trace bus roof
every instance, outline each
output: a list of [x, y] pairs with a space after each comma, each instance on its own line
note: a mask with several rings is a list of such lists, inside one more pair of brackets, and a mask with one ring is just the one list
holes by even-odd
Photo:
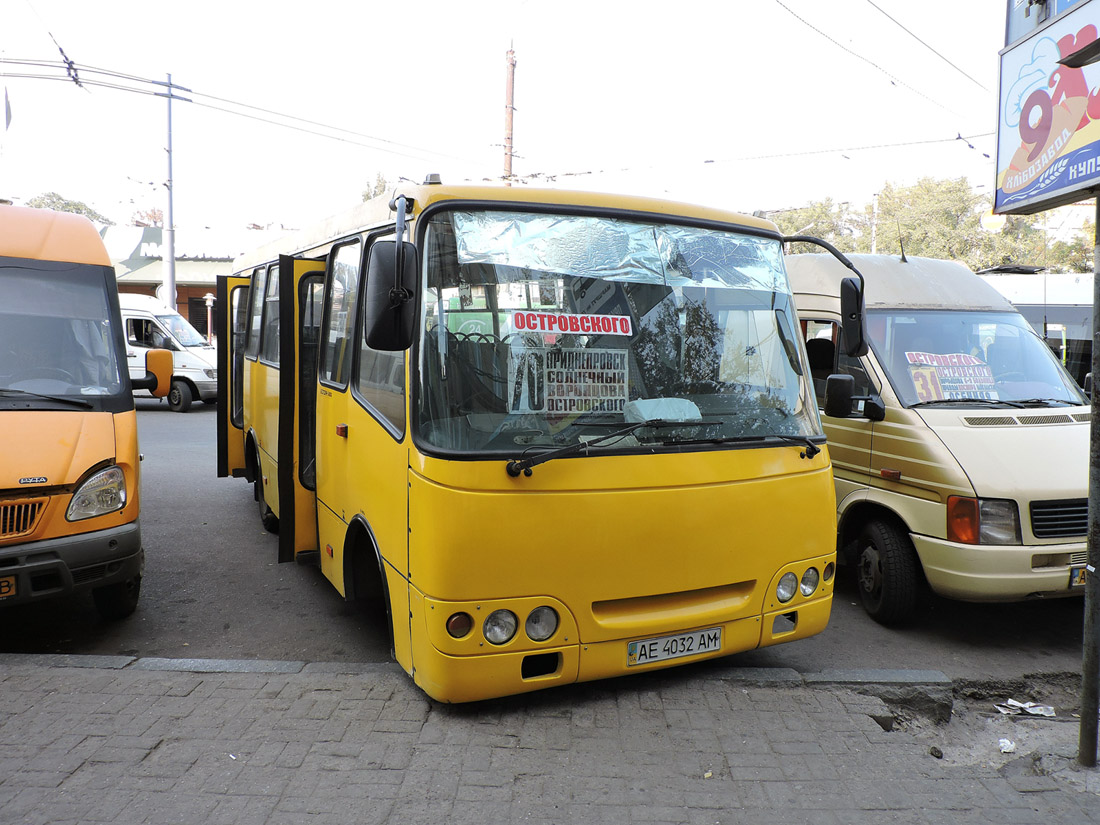
[[[963, 264], [953, 261], [910, 256], [903, 262], [899, 256], [887, 255], [849, 254], [849, 258], [865, 279], [865, 307], [870, 308], [1014, 311], [1012, 303]], [[798, 294], [814, 294], [839, 299], [840, 281], [853, 273], [830, 254], [786, 255], [785, 264], [796, 299]]]
[[92, 223], [84, 216], [50, 210], [0, 204], [0, 256], [33, 260], [67, 262], [110, 266], [111, 262], [102, 239]]
[[[623, 195], [556, 189], [543, 189], [522, 187], [444, 185], [404, 185], [396, 188], [395, 195], [404, 195], [415, 200], [414, 217], [431, 205], [446, 201], [496, 202], [504, 206], [520, 207], [530, 204], [538, 204], [612, 209], [642, 215], [664, 215], [741, 226], [761, 231], [778, 233], [776, 226], [769, 221], [730, 211], [657, 199]], [[343, 213], [331, 217], [314, 226], [296, 231], [237, 258], [233, 265], [236, 273], [276, 259], [279, 254], [296, 254], [318, 249], [335, 240], [352, 234], [364, 228], [392, 223], [394, 214], [389, 208], [390, 194], [371, 199]]]

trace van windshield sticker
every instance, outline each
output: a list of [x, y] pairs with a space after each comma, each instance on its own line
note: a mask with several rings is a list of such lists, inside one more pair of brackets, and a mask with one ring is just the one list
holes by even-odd
[[905, 352], [908, 366], [919, 400], [923, 402], [942, 400], [966, 399], [999, 400], [999, 394], [995, 388], [992, 370], [980, 358], [962, 353], [938, 354], [923, 352]]

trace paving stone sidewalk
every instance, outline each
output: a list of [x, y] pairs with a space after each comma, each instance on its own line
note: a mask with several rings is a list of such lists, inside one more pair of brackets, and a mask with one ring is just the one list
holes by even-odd
[[1089, 770], [1071, 780], [933, 758], [927, 742], [907, 731], [884, 731], [890, 712], [881, 700], [830, 679], [716, 669], [678, 669], [470, 705], [446, 706], [427, 699], [396, 666], [351, 666], [271, 662], [247, 663], [0, 655], [0, 823], [129, 823], [236, 825], [294, 823], [376, 825], [532, 823], [825, 823], [1100, 823], [1096, 776]]

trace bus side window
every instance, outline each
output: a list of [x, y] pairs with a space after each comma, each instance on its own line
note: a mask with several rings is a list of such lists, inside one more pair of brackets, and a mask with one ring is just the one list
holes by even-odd
[[262, 321], [262, 339], [260, 358], [266, 363], [278, 366], [280, 361], [279, 273], [278, 265], [272, 265], [269, 270], [265, 297], [263, 302]]
[[326, 293], [324, 328], [321, 339], [321, 382], [347, 387], [351, 364], [351, 353], [354, 342], [353, 331], [357, 298], [359, 290], [360, 265], [362, 254], [362, 243], [358, 240], [338, 247], [334, 252]]

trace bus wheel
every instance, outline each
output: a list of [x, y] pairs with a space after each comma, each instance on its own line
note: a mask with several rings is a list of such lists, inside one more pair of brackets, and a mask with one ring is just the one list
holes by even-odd
[[886, 625], [901, 624], [912, 618], [916, 610], [922, 577], [919, 560], [908, 536], [894, 524], [886, 521], [873, 521], [866, 526], [860, 535], [857, 550], [857, 577], [861, 599], [866, 612], [879, 623]]
[[180, 380], [176, 380], [172, 382], [168, 397], [168, 403], [171, 410], [177, 412], [187, 412], [191, 406], [192, 400], [192, 394], [189, 385], [184, 381]]
[[141, 583], [140, 575], [125, 581], [95, 589], [92, 594], [95, 607], [102, 618], [108, 620], [121, 620], [131, 615], [136, 608], [139, 600]]
[[264, 497], [264, 490], [262, 474], [259, 468], [259, 462], [257, 461], [256, 479], [254, 483], [254, 494], [257, 499], [261, 523], [268, 532], [276, 534], [279, 532], [279, 520], [268, 505]]

